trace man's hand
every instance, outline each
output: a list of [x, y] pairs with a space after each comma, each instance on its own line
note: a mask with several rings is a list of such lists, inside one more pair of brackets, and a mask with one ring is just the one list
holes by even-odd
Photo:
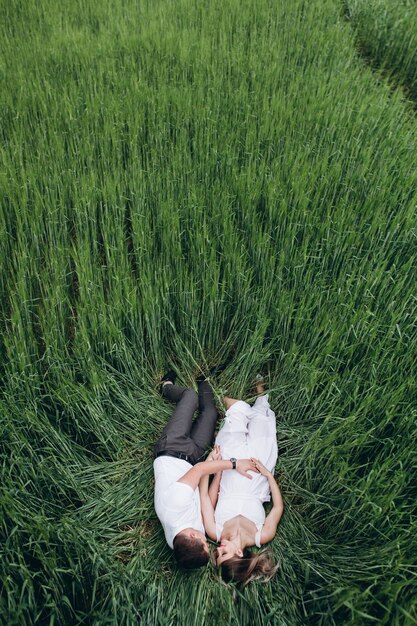
[[220, 446], [217, 444], [216, 443], [213, 449], [208, 456], [206, 460], [209, 461], [215, 461], [222, 460], [221, 452], [220, 450]]
[[236, 471], [242, 475], [250, 479], [254, 478], [248, 473], [249, 470], [253, 471], [257, 471], [256, 468], [254, 460], [248, 459], [239, 459], [241, 460], [237, 460], [236, 467]]

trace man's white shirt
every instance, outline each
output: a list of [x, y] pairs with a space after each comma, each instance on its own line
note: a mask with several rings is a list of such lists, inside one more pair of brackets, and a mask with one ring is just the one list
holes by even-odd
[[178, 482], [193, 466], [184, 460], [168, 456], [161, 456], [154, 459], [155, 493], [154, 498], [155, 510], [164, 530], [166, 541], [172, 550], [174, 537], [185, 528], [192, 528], [205, 533], [202, 519], [199, 492], [198, 487], [194, 490], [187, 484]]

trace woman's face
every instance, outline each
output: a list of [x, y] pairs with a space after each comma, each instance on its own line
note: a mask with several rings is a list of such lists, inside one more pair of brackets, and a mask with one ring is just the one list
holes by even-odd
[[242, 551], [236, 544], [231, 541], [227, 539], [221, 539], [220, 544], [217, 548], [214, 555], [216, 560], [216, 564], [219, 565], [225, 561], [236, 555], [241, 556], [243, 555]]

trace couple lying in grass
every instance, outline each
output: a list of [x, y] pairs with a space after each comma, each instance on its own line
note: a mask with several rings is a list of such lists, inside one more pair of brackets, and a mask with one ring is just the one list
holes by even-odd
[[[216, 438], [214, 448], [205, 461], [202, 460], [212, 441], [219, 414], [214, 399], [213, 391], [205, 376], [197, 378], [198, 393], [193, 389], [175, 385], [176, 373], [171, 369], [162, 379], [161, 390], [162, 396], [175, 403], [176, 407], [154, 448], [155, 509], [163, 527], [168, 545], [173, 549], [178, 564], [188, 569], [206, 565], [211, 557], [206, 535], [218, 545], [212, 556], [225, 581], [233, 580], [245, 584], [255, 578], [270, 579], [277, 569], [267, 551], [253, 553], [248, 548], [252, 546], [260, 547], [273, 538], [283, 511], [283, 502], [280, 490], [273, 475], [278, 453], [276, 437], [276, 418], [269, 404], [263, 383], [257, 384], [256, 390], [259, 395], [252, 407], [244, 401], [225, 397], [225, 421]], [[266, 517], [263, 503], [270, 500], [271, 494], [273, 506]], [[225, 366], [218, 366], [209, 373], [212, 377]], [[193, 423], [193, 417], [197, 407], [200, 413]], [[214, 476], [209, 487], [209, 475]]]

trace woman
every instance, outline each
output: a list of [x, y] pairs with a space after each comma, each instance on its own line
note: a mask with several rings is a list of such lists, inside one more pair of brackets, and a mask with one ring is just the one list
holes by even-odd
[[[215, 458], [252, 458], [256, 468], [250, 481], [232, 470], [216, 473], [209, 489], [207, 475], [200, 482], [201, 508], [204, 526], [207, 534], [211, 539], [220, 543], [214, 555], [217, 565], [221, 567], [221, 575], [225, 581], [234, 580], [244, 584], [256, 578], [270, 579], [277, 569], [268, 553], [264, 551], [254, 555], [248, 548], [254, 546], [260, 547], [271, 540], [275, 535], [278, 524], [283, 512], [283, 502], [280, 490], [273, 476], [278, 454], [275, 413], [270, 408], [264, 385], [259, 383], [255, 390], [260, 394], [252, 407], [244, 401], [225, 397], [226, 412], [224, 425], [218, 434], [215, 443]], [[270, 500], [272, 494], [273, 507], [266, 517], [263, 503]]]

